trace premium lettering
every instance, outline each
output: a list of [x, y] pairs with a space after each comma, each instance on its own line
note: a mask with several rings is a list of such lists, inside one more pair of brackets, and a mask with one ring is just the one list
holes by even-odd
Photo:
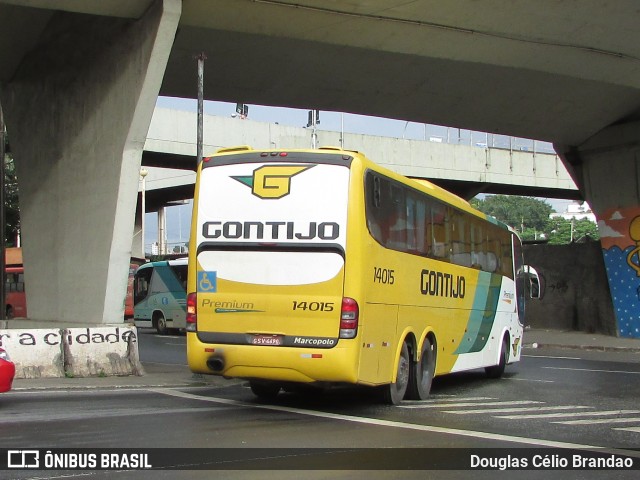
[[313, 222], [305, 223], [270, 221], [266, 222], [250, 221], [241, 222], [237, 221], [211, 221], [203, 223], [202, 232], [203, 238], [214, 239], [222, 238], [227, 239], [276, 240], [311, 240], [315, 239], [324, 240], [336, 240], [339, 235], [339, 225], [334, 222]]
[[459, 276], [432, 270], [423, 269], [421, 273], [421, 283], [420, 290], [423, 295], [436, 296], [454, 298], [464, 298], [466, 291], [466, 281], [464, 276]]

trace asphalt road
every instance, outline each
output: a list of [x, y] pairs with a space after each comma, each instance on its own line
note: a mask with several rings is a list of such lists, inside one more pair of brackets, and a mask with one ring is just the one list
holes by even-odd
[[[488, 380], [482, 370], [435, 379], [430, 400], [391, 406], [381, 404], [369, 389], [345, 388], [319, 393], [284, 393], [272, 404], [261, 404], [242, 382], [220, 387], [188, 387], [177, 389], [138, 389], [11, 392], [0, 397], [0, 448], [164, 448], [162, 461], [177, 464], [186, 462], [180, 449], [227, 448], [231, 454], [203, 461], [200, 457], [189, 459], [213, 471], [148, 472], [89, 471], [92, 477], [118, 478], [300, 478], [300, 471], [283, 471], [259, 450], [250, 450], [251, 463], [235, 462], [228, 456], [248, 449], [279, 448], [280, 461], [302, 468], [319, 464], [336, 471], [312, 470], [303, 476], [310, 478], [396, 478], [405, 460], [401, 452], [423, 457], [434, 454], [434, 462], [443, 461], [445, 465], [457, 464], [447, 455], [458, 454], [461, 470], [470, 462], [467, 448], [495, 448], [503, 456], [519, 457], [526, 448], [547, 448], [552, 460], [558, 448], [573, 448], [587, 453], [595, 449], [640, 457], [636, 450], [640, 444], [640, 363], [639, 354], [540, 349], [526, 351], [521, 363], [508, 367], [504, 379]], [[140, 355], [143, 362], [184, 364], [184, 336], [158, 336], [148, 331], [140, 335]], [[637, 471], [555, 471], [546, 473], [553, 478], [636, 478]], [[87, 472], [0, 471], [0, 478], [53, 478], [87, 476]], [[403, 478], [468, 478], [469, 471], [408, 470], [402, 473]], [[541, 471], [522, 470], [515, 473], [522, 478], [540, 478]], [[495, 478], [496, 471], [475, 471], [473, 477]], [[311, 455], [298, 449], [338, 449]], [[246, 466], [249, 470], [219, 471]], [[453, 447], [462, 450], [432, 450]], [[375, 450], [354, 451], [355, 447]], [[414, 452], [407, 448], [426, 448]]]

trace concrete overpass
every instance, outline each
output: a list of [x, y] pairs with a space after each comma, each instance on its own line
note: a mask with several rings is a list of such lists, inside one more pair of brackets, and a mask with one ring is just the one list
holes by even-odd
[[[558, 155], [540, 152], [444, 143], [322, 130], [317, 130], [318, 144], [338, 146], [363, 152], [377, 163], [406, 176], [429, 180], [467, 199], [473, 198], [477, 193], [494, 193], [572, 199], [580, 199], [580, 194]], [[155, 108], [142, 155], [142, 165], [147, 167], [148, 174], [145, 180], [145, 211], [156, 211], [172, 202], [193, 198], [196, 160], [197, 114], [193, 112], [162, 108]], [[225, 146], [244, 145], [267, 149], [279, 146], [290, 148], [310, 148], [310, 129], [228, 117], [204, 115], [204, 150], [207, 155]], [[145, 257], [141, 231], [141, 202], [139, 198], [132, 252], [135, 257]]]
[[[343, 141], [341, 131], [317, 130], [318, 144], [338, 146], [363, 152], [377, 163], [406, 176], [430, 180], [469, 200], [479, 193], [494, 193], [570, 199], [579, 199], [581, 194], [557, 154], [445, 143], [349, 133], [345, 132]], [[152, 167], [146, 181], [146, 211], [154, 211], [172, 201], [192, 198], [196, 157], [197, 113], [165, 108], [155, 108], [142, 155], [142, 166]], [[204, 115], [204, 154], [211, 154], [221, 147], [236, 145], [249, 145], [255, 148], [310, 148], [310, 129], [210, 115]]]
[[[137, 170], [156, 95], [195, 97], [195, 54], [206, 52], [205, 91], [209, 99], [354, 112], [552, 141], [583, 195], [602, 220], [627, 218], [626, 224], [610, 224], [619, 249], [637, 245], [630, 232], [631, 220], [640, 213], [640, 175], [637, 169], [640, 104], [640, 15], [635, 0], [568, 2], [518, 2], [496, 0], [488, 4], [465, 0], [459, 2], [380, 0], [329, 3], [312, 0], [147, 0], [86, 2], [79, 0], [0, 0], [0, 94], [20, 180], [25, 260], [40, 276], [28, 278], [34, 318], [101, 323], [119, 321], [134, 212]], [[77, 276], [87, 258], [92, 258], [98, 274], [90, 283]], [[62, 292], [70, 290], [91, 301], [84, 305], [68, 305]], [[88, 230], [96, 235], [79, 245], [71, 240], [83, 237]]]

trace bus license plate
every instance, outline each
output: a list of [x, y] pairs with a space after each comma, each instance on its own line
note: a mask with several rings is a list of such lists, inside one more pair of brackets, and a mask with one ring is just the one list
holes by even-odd
[[283, 336], [279, 335], [254, 335], [252, 339], [252, 345], [259, 345], [278, 346], [282, 345]]

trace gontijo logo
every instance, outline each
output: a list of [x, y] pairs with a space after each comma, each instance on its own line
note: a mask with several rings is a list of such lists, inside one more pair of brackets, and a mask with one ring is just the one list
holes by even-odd
[[279, 199], [289, 194], [291, 189], [291, 178], [314, 166], [312, 165], [274, 165], [272, 166], [263, 166], [258, 168], [254, 171], [252, 176], [236, 176], [230, 177], [243, 184], [252, 188], [252, 193], [262, 199]]

